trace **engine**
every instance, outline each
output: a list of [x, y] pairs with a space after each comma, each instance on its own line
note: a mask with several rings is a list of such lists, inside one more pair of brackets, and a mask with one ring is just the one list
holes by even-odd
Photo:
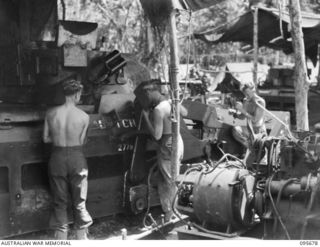
[[226, 154], [218, 161], [211, 164], [205, 163], [192, 165], [178, 178], [177, 208], [180, 213], [188, 215], [190, 219], [189, 230], [193, 229], [216, 236], [222, 236], [227, 237], [245, 235], [255, 231], [254, 237], [264, 238], [295, 239], [314, 238], [318, 235], [310, 225], [319, 224], [320, 215], [318, 190], [319, 191], [320, 174], [318, 170], [320, 166], [318, 140], [318, 134], [303, 133], [299, 139], [283, 137], [279, 138], [267, 137], [255, 140], [254, 148], [259, 146], [263, 148], [264, 153], [267, 157], [267, 163], [255, 163], [249, 168], [238, 158], [230, 154]]

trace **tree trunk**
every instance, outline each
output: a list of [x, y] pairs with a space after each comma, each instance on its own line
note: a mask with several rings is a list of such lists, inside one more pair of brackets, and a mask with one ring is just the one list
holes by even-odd
[[172, 149], [171, 164], [172, 162], [171, 169], [171, 175], [172, 183], [174, 183], [176, 178], [178, 174], [179, 160], [178, 151], [182, 147], [178, 147], [179, 143], [178, 141], [180, 130], [180, 122], [179, 99], [179, 84], [178, 80], [179, 66], [178, 47], [178, 43], [176, 25], [176, 10], [172, 10], [169, 20], [169, 32], [170, 54], [170, 80], [171, 86], [173, 93], [172, 105], [173, 109], [172, 132]]
[[253, 36], [254, 57], [253, 68], [253, 81], [256, 87], [258, 87], [258, 58], [259, 54], [258, 35], [258, 12], [259, 10], [257, 6], [256, 5], [253, 9], [254, 13], [253, 12], [254, 17]]
[[309, 84], [307, 78], [307, 71], [305, 53], [305, 47], [304, 45], [302, 28], [301, 24], [302, 20], [299, 0], [290, 0], [289, 9], [291, 28], [292, 43], [294, 52], [295, 59], [294, 76], [295, 98], [296, 122], [297, 130], [301, 131], [305, 131], [309, 130], [308, 107], [308, 96]]

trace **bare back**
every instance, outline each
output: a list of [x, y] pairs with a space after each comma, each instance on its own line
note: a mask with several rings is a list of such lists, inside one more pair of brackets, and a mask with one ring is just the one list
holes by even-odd
[[265, 122], [264, 116], [264, 112], [257, 104], [257, 103], [265, 107], [265, 100], [259, 96], [257, 95], [255, 95], [252, 99], [248, 100], [245, 100], [244, 104], [244, 108], [247, 112], [253, 116], [253, 119], [251, 120], [254, 127], [260, 127], [264, 125], [264, 120]]
[[171, 134], [172, 132], [172, 127], [171, 129], [172, 124], [171, 119], [171, 103], [167, 100], [165, 100], [158, 104], [155, 108], [161, 112], [162, 113], [163, 127], [162, 134]]
[[44, 140], [46, 143], [46, 137], [50, 139], [55, 146], [68, 147], [83, 145], [87, 130], [89, 122], [89, 116], [84, 112], [73, 105], [63, 105], [52, 109], [47, 112], [46, 116], [44, 132]]

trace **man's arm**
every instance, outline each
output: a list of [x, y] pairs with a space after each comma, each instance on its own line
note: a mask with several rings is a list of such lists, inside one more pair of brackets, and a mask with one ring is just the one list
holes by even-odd
[[243, 107], [243, 104], [240, 102], [236, 102], [236, 104], [235, 108], [240, 111], [241, 115], [242, 114], [247, 118], [251, 120], [255, 117], [253, 116], [246, 111]]
[[89, 116], [86, 114], [85, 113], [84, 126], [83, 131], [82, 131], [80, 139], [81, 144], [84, 144], [85, 142], [85, 138], [86, 138], [89, 125]]
[[143, 111], [143, 114], [147, 124], [149, 130], [151, 134], [156, 140], [160, 140], [162, 136], [163, 130], [163, 115], [161, 111], [159, 109], [155, 108], [153, 112], [153, 116], [154, 118], [153, 125], [151, 122], [149, 117], [149, 113]]
[[43, 142], [46, 143], [51, 143], [52, 141], [50, 134], [48, 122], [48, 114], [46, 114], [44, 122], [43, 137]]
[[265, 106], [266, 105], [264, 100], [257, 100], [257, 107], [255, 113], [255, 115], [252, 120], [255, 122], [256, 122], [260, 121], [263, 117], [264, 115], [264, 111], [259, 105], [263, 106], [264, 108]]
[[180, 113], [183, 117], [186, 117], [188, 114], [188, 110], [181, 104], [179, 104], [180, 109], [179, 107]]

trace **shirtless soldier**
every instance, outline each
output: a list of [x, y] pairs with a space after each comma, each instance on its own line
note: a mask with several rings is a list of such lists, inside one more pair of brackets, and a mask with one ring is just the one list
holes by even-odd
[[[160, 171], [161, 176], [158, 182], [158, 191], [162, 208], [165, 214], [165, 221], [170, 221], [173, 215], [172, 208], [172, 204], [176, 191], [176, 185], [171, 183], [171, 161], [172, 145], [171, 114], [171, 101], [162, 96], [155, 82], [143, 82], [136, 88], [135, 93], [139, 102], [143, 108], [143, 112], [142, 113], [150, 133], [158, 143], [157, 156], [158, 167]], [[178, 150], [178, 154], [181, 160], [182, 159], [183, 153], [183, 142], [180, 134], [178, 140], [180, 149]], [[180, 107], [182, 115], [186, 115], [186, 108]]]
[[[244, 115], [248, 122], [252, 127], [253, 134], [267, 135], [264, 114], [264, 110], [257, 105], [259, 104], [264, 107], [266, 106], [265, 100], [256, 93], [255, 86], [250, 84], [245, 84], [242, 89], [242, 90], [246, 97], [243, 105], [240, 101], [236, 103], [236, 109], [239, 110], [242, 115]], [[252, 146], [253, 137], [250, 133], [248, 126], [243, 127], [237, 126], [233, 128], [233, 137], [244, 146], [247, 150], [246, 155], [244, 161], [249, 168], [255, 160], [255, 153]], [[261, 163], [266, 162], [265, 156]]]
[[84, 112], [75, 106], [79, 101], [81, 96], [82, 86], [80, 82], [73, 80], [63, 83], [63, 89], [65, 97], [65, 104], [48, 110], [46, 114], [43, 137], [44, 143], [53, 143], [53, 148], [48, 168], [51, 191], [53, 196], [53, 210], [49, 224], [54, 231], [55, 238], [60, 239], [67, 239], [68, 224], [67, 207], [70, 189], [72, 201], [74, 219], [76, 230], [77, 239], [86, 239], [86, 233], [87, 229], [92, 223], [92, 219], [86, 208], [88, 170], [86, 161], [82, 149], [89, 123], [89, 116]]

